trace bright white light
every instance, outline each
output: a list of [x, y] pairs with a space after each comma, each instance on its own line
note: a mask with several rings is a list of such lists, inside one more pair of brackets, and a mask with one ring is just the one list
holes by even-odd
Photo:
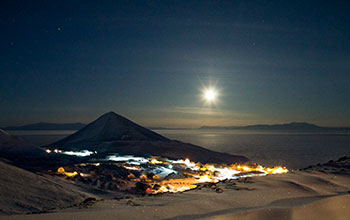
[[203, 95], [203, 99], [208, 102], [210, 103], [215, 101], [217, 99], [218, 93], [216, 89], [214, 88], [206, 88], [205, 90], [204, 88]]
[[110, 155], [112, 156], [107, 156], [106, 160], [118, 162], [129, 162], [130, 164], [139, 165], [142, 163], [146, 163], [150, 160], [143, 157], [136, 157], [132, 155]]
[[94, 152], [86, 150], [82, 150], [84, 151], [73, 152], [75, 151], [63, 151], [62, 154], [70, 155], [73, 156], [77, 156], [82, 157], [89, 156], [94, 153]]
[[154, 174], [158, 175], [160, 178], [164, 178], [169, 175], [172, 174], [177, 174], [177, 170], [176, 172], [175, 170], [160, 166], [154, 166], [156, 167], [151, 167], [153, 168], [149, 170]]

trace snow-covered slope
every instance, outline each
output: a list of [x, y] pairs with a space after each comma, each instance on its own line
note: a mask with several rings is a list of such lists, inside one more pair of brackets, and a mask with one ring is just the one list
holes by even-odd
[[30, 172], [13, 166], [0, 161], [0, 214], [21, 214], [46, 211], [55, 208], [64, 208], [82, 202], [88, 195], [82, 192], [76, 187], [64, 180], [48, 176], [47, 177], [35, 174]]

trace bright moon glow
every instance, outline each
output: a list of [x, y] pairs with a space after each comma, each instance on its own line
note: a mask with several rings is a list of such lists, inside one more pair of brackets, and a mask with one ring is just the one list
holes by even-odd
[[216, 89], [212, 88], [208, 88], [204, 90], [204, 94], [203, 95], [204, 99], [208, 102], [213, 102], [215, 101], [217, 97], [217, 93]]

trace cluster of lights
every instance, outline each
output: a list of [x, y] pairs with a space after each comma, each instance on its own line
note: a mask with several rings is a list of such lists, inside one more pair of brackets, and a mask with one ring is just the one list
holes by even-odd
[[64, 151], [57, 149], [52, 150], [50, 149], [45, 149], [45, 152], [49, 154], [51, 153], [62, 154], [73, 156], [75, 156], [84, 157], [89, 156], [93, 154], [97, 154], [97, 151], [90, 151], [86, 150], [78, 151]]
[[[170, 192], [173, 193], [186, 191], [196, 188], [201, 183], [216, 183], [226, 179], [235, 179], [244, 177], [261, 176], [272, 174], [281, 174], [289, 172], [287, 168], [278, 166], [279, 167], [268, 168], [255, 164], [251, 166], [235, 164], [229, 165], [207, 164], [196, 163], [187, 159], [173, 160], [156, 157], [147, 158], [143, 157], [137, 157], [130, 155], [115, 155], [106, 157], [105, 161], [111, 161], [116, 162], [116, 165], [121, 166], [130, 171], [139, 171], [142, 173], [150, 173], [155, 174], [149, 179], [145, 174], [138, 177], [131, 173], [129, 174], [128, 178], [136, 182], [145, 182], [149, 187], [145, 193], [154, 194]], [[57, 172], [69, 177], [73, 177], [79, 174], [82, 177], [87, 177], [92, 175], [75, 172], [65, 172], [64, 168], [59, 168]], [[167, 179], [172, 174], [177, 174], [182, 173], [186, 178], [181, 178]], [[91, 165], [100, 166], [100, 163], [88, 163]], [[89, 164], [81, 164], [82, 166]]]
[[[147, 169], [149, 171], [156, 174], [151, 180], [144, 176], [141, 176], [139, 180], [144, 181], [150, 186], [145, 193], [154, 194], [169, 192], [175, 193], [190, 190], [197, 187], [197, 184], [210, 182], [215, 183], [227, 179], [235, 179], [244, 177], [261, 176], [272, 174], [280, 174], [287, 173], [288, 169], [279, 166], [271, 168], [267, 168], [260, 165], [255, 164], [251, 166], [234, 164], [230, 165], [202, 164], [193, 162], [188, 159], [172, 160], [166, 159], [148, 158], [136, 157], [137, 161], [141, 164], [147, 164], [151, 165]], [[123, 167], [129, 170], [137, 170], [141, 171], [146, 169], [134, 164], [135, 161], [131, 161], [131, 164], [128, 164], [125, 159], [128, 157], [131, 159], [135, 159], [135, 157], [131, 156], [114, 156], [114, 161], [124, 161]], [[177, 174], [176, 173], [181, 172], [187, 176], [187, 178], [175, 179], [165, 179], [166, 176], [172, 173]], [[131, 178], [135, 178], [132, 174]]]
[[49, 154], [52, 153], [57, 153], [55, 154], [59, 153], [62, 153], [62, 150], [56, 149], [52, 150], [50, 149], [46, 149], [45, 152]]

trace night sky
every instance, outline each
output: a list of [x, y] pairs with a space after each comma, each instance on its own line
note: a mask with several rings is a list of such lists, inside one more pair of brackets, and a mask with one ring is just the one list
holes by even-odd
[[[105, 112], [114, 111], [146, 126], [183, 127], [198, 127], [204, 125], [243, 125], [261, 123], [281, 123], [295, 121], [304, 121], [329, 126], [350, 126], [350, 1], [262, 1], [94, 1], [9, 1], [0, 2], [0, 126], [18, 125], [42, 121], [49, 122], [89, 122]], [[211, 85], [216, 87], [219, 92], [218, 100], [210, 105], [202, 100], [202, 89]]]

